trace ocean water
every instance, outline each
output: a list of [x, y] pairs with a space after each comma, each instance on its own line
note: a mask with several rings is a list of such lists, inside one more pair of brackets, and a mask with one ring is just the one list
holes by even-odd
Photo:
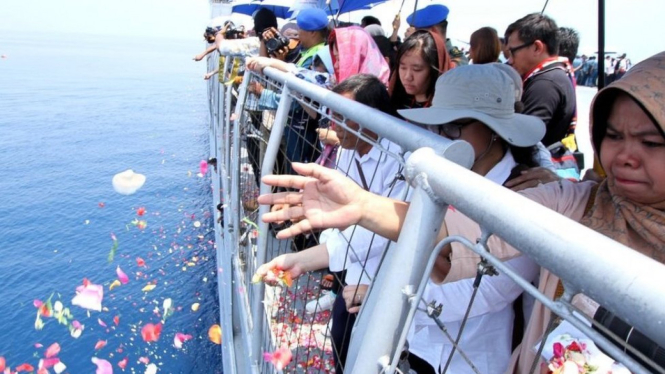
[[[208, 158], [208, 116], [203, 62], [196, 63], [190, 59], [204, 47], [200, 41], [178, 41], [39, 33], [35, 35], [0, 33], [0, 230], [0, 355], [12, 369], [27, 362], [36, 369], [47, 348], [57, 342], [61, 348], [57, 356], [67, 367], [67, 373], [94, 373], [93, 357], [110, 361], [115, 372], [145, 373], [148, 362], [156, 364], [159, 373], [221, 373], [221, 348], [208, 339], [208, 328], [219, 321], [210, 182], [209, 178], [197, 176], [200, 160]], [[85, 326], [80, 338], [71, 337], [68, 327], [51, 318], [41, 317], [45, 324], [41, 331], [35, 328], [36, 313], [35, 300], [46, 301], [50, 298], [70, 308], [73, 318]], [[84, 279], [104, 287], [103, 309], [100, 313], [72, 305], [72, 299]], [[145, 184], [136, 194], [125, 196], [113, 191], [112, 176], [129, 168], [148, 177]], [[146, 323], [164, 323], [157, 342], [145, 342], [140, 331]], [[118, 265], [129, 277], [129, 282], [110, 290]], [[180, 350], [173, 345], [176, 332], [193, 336]], [[112, 262], [107, 261], [113, 245], [112, 234], [117, 238], [117, 251]], [[171, 298], [173, 307], [164, 317], [163, 300]], [[132, 223], [135, 219], [147, 221], [144, 230]], [[117, 364], [126, 357], [128, 362], [124, 372]], [[141, 291], [148, 284], [157, 285], [152, 291]], [[146, 208], [144, 216], [138, 216], [138, 207]], [[197, 311], [191, 310], [194, 303], [201, 304]], [[137, 258], [144, 260], [146, 266], [139, 266]]]

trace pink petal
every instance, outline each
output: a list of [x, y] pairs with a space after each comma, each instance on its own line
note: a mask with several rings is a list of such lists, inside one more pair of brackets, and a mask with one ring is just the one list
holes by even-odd
[[148, 357], [140, 357], [139, 359], [139, 363], [140, 362], [147, 365], [148, 363], [149, 365], [149, 361], [150, 361]]
[[126, 367], [128, 362], [128, 358], [126, 356], [124, 359], [119, 362], [118, 361], [118, 366], [124, 371]]
[[45, 357], [48, 358], [50, 358], [56, 356], [60, 351], [60, 347], [58, 343], [53, 343], [52, 345], [48, 347], [45, 353]]
[[78, 286], [76, 290], [77, 294], [72, 300], [72, 304], [76, 305], [89, 310], [100, 311], [102, 310], [103, 291], [103, 287], [100, 285], [90, 284]]
[[106, 360], [100, 359], [96, 357], [92, 357], [92, 361], [97, 367], [96, 374], [113, 374], [113, 371], [111, 363]]
[[200, 165], [200, 172], [203, 176], [204, 175], [207, 173], [208, 168], [208, 164], [206, 160], [201, 160]]
[[192, 339], [192, 335], [180, 333], [176, 333], [174, 339], [174, 346], [179, 349], [182, 348], [183, 343], [191, 339]]
[[107, 326], [107, 324], [99, 318], [98, 317], [98, 321], [99, 325], [106, 328]]
[[288, 365], [291, 361], [293, 356], [291, 351], [288, 347], [284, 345], [273, 353], [264, 353], [264, 360], [271, 362], [277, 370], [281, 370]]
[[127, 284], [129, 281], [129, 279], [127, 275], [123, 272], [119, 266], [118, 265], [116, 271], [118, 278], [122, 284]]
[[40, 361], [40, 368], [48, 369], [52, 367], [59, 362], [60, 362], [60, 359], [56, 357], [52, 357], [54, 358], [48, 358], [41, 360]]

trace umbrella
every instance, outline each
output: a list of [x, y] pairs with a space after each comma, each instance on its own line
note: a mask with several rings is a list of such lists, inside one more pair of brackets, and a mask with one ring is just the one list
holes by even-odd
[[233, 2], [232, 12], [252, 16], [254, 12], [261, 8], [266, 8], [272, 11], [277, 18], [287, 19], [292, 18], [294, 12], [290, 9], [292, 6], [294, 1], [287, 1], [267, 0], [261, 1], [252, 0], [248, 1]]
[[384, 3], [388, 0], [339, 0], [339, 5], [338, 10], [334, 12], [337, 16], [341, 14], [349, 13], [353, 11], [360, 10], [366, 10], [371, 9], [376, 6]]

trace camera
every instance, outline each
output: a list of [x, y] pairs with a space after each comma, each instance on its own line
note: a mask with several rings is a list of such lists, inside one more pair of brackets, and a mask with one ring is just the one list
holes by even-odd
[[274, 54], [274, 52], [288, 46], [290, 42], [291, 41], [287, 38], [278, 33], [274, 36], [274, 37], [265, 41], [265, 45], [267, 50], [269, 54]]
[[227, 39], [238, 39], [243, 37], [245, 30], [244, 31], [244, 26], [241, 26], [237, 28], [233, 25], [230, 25], [227, 29], [224, 34], [224, 38]]

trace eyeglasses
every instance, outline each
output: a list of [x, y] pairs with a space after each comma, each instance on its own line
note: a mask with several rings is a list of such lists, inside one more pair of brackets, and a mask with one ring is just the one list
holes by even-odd
[[476, 122], [479, 122], [475, 119], [465, 119], [451, 122], [436, 126], [430, 126], [430, 130], [431, 129], [435, 131], [440, 135], [452, 140], [456, 140], [460, 138], [462, 134], [462, 129], [467, 126]]
[[509, 51], [511, 56], [515, 54], [515, 52], [532, 45], [536, 42], [534, 41], [526, 43], [525, 43], [516, 47], [508, 48]]

